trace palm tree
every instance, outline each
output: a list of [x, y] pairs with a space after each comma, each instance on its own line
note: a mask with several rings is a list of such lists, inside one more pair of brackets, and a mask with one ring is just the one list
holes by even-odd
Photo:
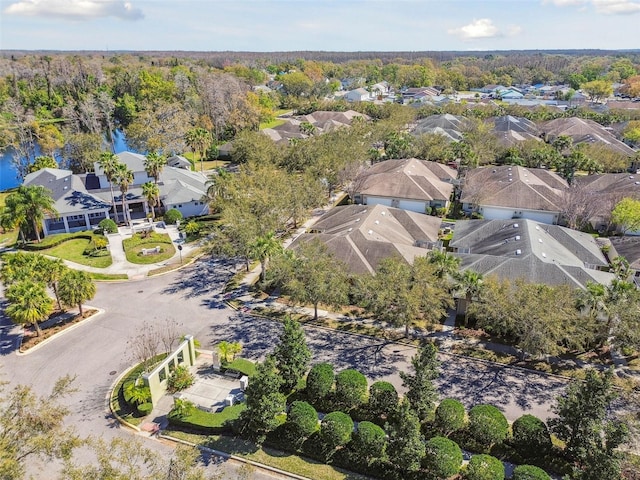
[[12, 212], [10, 209], [9, 214], [14, 220], [16, 224], [20, 222], [23, 224], [30, 223], [36, 235], [38, 243], [41, 241], [40, 234], [42, 223], [46, 215], [57, 217], [58, 213], [54, 205], [54, 201], [51, 195], [51, 191], [43, 186], [38, 185], [20, 186], [17, 191], [8, 196], [7, 199], [13, 197], [6, 205], [8, 208], [11, 204]]
[[483, 275], [475, 271], [469, 269], [466, 270], [459, 276], [458, 285], [465, 294], [465, 310], [464, 314], [465, 316], [464, 321], [467, 326], [469, 304], [470, 305], [474, 299], [479, 295], [483, 284]]
[[211, 146], [212, 140], [211, 134], [205, 129], [200, 127], [196, 127], [188, 131], [185, 136], [185, 140], [187, 144], [192, 150], [194, 154], [198, 153], [202, 173], [203, 170], [203, 160], [207, 149]]
[[7, 254], [2, 257], [2, 266], [0, 270], [0, 279], [6, 287], [23, 280], [33, 279], [36, 274], [36, 267], [38, 263], [38, 255], [19, 251], [12, 254]]
[[144, 167], [147, 175], [154, 178], [154, 183], [157, 184], [160, 176], [166, 164], [166, 158], [156, 152], [151, 152], [145, 156]]
[[118, 157], [114, 153], [110, 152], [102, 152], [98, 161], [98, 163], [102, 170], [109, 183], [112, 200], [114, 218], [117, 222], [117, 215], [116, 206], [113, 188], [113, 184], [114, 176], [118, 166], [120, 163]]
[[121, 199], [123, 215], [123, 220], [126, 225], [129, 225], [129, 221], [127, 209], [126, 204], [126, 193], [128, 192], [129, 186], [133, 183], [134, 175], [132, 171], [124, 164], [118, 164], [114, 172], [113, 177], [114, 182], [119, 185], [120, 190], [121, 194]]
[[159, 193], [159, 188], [157, 184], [151, 182], [147, 182], [142, 185], [142, 189], [143, 195], [146, 199], [152, 211], [152, 219], [155, 219], [155, 208], [154, 208], [157, 204]]
[[62, 307], [58, 291], [58, 284], [62, 276], [68, 270], [61, 258], [49, 258], [39, 255], [35, 255], [37, 261], [36, 266], [38, 273], [38, 277], [51, 288], [55, 296], [59, 311]]
[[455, 276], [458, 271], [460, 263], [460, 259], [454, 256], [449, 254], [445, 251], [433, 250], [427, 256], [430, 264], [434, 265], [434, 274], [440, 279], [444, 279]]
[[83, 315], [82, 303], [93, 298], [96, 292], [96, 288], [95, 284], [87, 272], [68, 269], [62, 276], [59, 281], [58, 288], [59, 293], [62, 303], [68, 306], [77, 305], [81, 316]]
[[251, 255], [259, 260], [261, 264], [261, 282], [266, 281], [266, 268], [269, 258], [275, 254], [282, 251], [282, 245], [273, 232], [268, 232], [268, 233], [255, 239], [250, 248]]
[[6, 312], [13, 322], [20, 325], [29, 324], [33, 325], [39, 337], [42, 333], [38, 323], [48, 318], [53, 309], [53, 300], [47, 295], [45, 287], [42, 283], [37, 282], [28, 280], [22, 280], [10, 286], [6, 291], [5, 295], [9, 303]]
[[220, 167], [215, 170], [215, 172], [209, 176], [209, 180], [206, 183], [207, 191], [205, 200], [209, 203], [211, 207], [218, 206], [230, 197], [230, 187], [233, 176], [225, 169]]

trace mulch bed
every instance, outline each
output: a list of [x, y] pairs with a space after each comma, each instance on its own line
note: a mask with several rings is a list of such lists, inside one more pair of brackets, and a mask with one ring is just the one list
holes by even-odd
[[[66, 316], [64, 312], [58, 311], [53, 313], [41, 326], [42, 334], [38, 337], [35, 330], [32, 326], [24, 327], [24, 332], [19, 350], [20, 352], [24, 352], [32, 348], [46, 339], [70, 327], [75, 324], [79, 323], [98, 312], [94, 309], [85, 309], [82, 316], [79, 314], [72, 316]], [[55, 321], [58, 316], [59, 320]]]

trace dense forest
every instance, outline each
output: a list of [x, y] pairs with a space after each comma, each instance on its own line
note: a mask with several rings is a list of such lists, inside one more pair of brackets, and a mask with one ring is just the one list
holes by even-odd
[[[362, 104], [352, 105], [328, 99], [346, 82], [352, 88], [386, 81], [396, 89], [433, 85], [444, 91], [463, 91], [489, 84], [515, 85], [540, 83], [563, 84], [576, 88], [593, 81], [622, 82], [629, 93], [635, 96], [640, 88], [640, 55], [637, 51], [617, 52], [486, 52], [476, 55], [465, 52], [293, 52], [271, 53], [230, 52], [145, 52], [141, 53], [53, 52], [5, 52], [0, 57], [0, 150], [11, 147], [21, 175], [27, 173], [35, 159], [37, 145], [42, 154], [56, 158], [59, 164], [76, 172], [89, 171], [102, 150], [108, 149], [115, 130], [125, 131], [129, 145], [138, 151], [168, 154], [202, 150], [209, 157], [216, 157], [217, 146], [234, 138], [241, 132], [250, 132], [270, 123], [281, 108], [307, 113], [317, 109], [334, 110], [358, 109], [379, 124], [369, 148], [384, 143], [394, 131], [398, 135], [408, 123], [427, 114], [449, 112], [482, 119], [507, 113], [543, 120], [562, 115], [545, 109], [531, 111], [520, 107], [458, 103], [441, 108], [402, 109], [395, 105]], [[637, 111], [610, 111], [596, 113], [586, 108], [562, 114], [585, 116], [605, 125], [637, 119]], [[204, 147], [197, 145], [197, 131], [208, 131], [212, 139]], [[274, 85], [278, 86], [267, 92], [252, 88], [260, 85]], [[494, 160], [505, 152], [495, 151], [490, 160]]]

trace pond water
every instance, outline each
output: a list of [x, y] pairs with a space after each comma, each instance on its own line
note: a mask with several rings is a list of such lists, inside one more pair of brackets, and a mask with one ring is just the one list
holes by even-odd
[[[13, 149], [8, 149], [0, 154], [0, 191], [2, 191], [19, 186], [21, 181], [15, 168], [12, 157], [13, 153]], [[131, 151], [128, 146], [125, 135], [122, 131], [116, 130], [114, 133], [114, 149], [116, 154], [127, 150]], [[40, 154], [39, 148], [36, 148], [36, 155]]]

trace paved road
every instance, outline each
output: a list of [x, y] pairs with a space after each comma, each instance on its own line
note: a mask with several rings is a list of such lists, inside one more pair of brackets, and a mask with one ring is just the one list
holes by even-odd
[[[127, 354], [127, 344], [146, 321], [152, 323], [172, 319], [180, 325], [180, 331], [193, 334], [201, 343], [203, 348], [211, 348], [221, 340], [238, 340], [244, 345], [243, 356], [255, 359], [262, 358], [272, 347], [280, 330], [279, 324], [230, 310], [222, 301], [221, 286], [230, 273], [233, 266], [200, 261], [184, 270], [135, 282], [99, 284], [96, 295], [91, 304], [104, 309], [105, 313], [28, 355], [18, 356], [13, 348], [19, 331], [5, 318], [0, 318], [0, 372], [9, 383], [30, 384], [39, 393], [48, 392], [58, 377], [67, 373], [77, 376], [75, 384], [79, 390], [68, 399], [73, 413], [69, 419], [81, 435], [100, 435], [107, 439], [123, 434], [116, 422], [105, 411], [105, 399], [115, 378], [134, 362]], [[562, 383], [539, 374], [442, 355], [442, 376], [439, 385], [442, 396], [458, 398], [468, 405], [487, 402], [499, 405], [511, 421], [527, 411], [545, 419], [549, 414], [548, 405], [563, 387]], [[394, 383], [401, 392], [398, 372], [408, 368], [408, 361], [415, 351], [412, 347], [386, 343], [382, 341], [313, 327], [306, 327], [307, 339], [314, 353], [314, 361], [330, 361], [339, 369], [350, 367], [358, 368], [373, 380], [384, 379]], [[166, 454], [170, 448], [153, 440], [145, 440], [148, 445]]]

